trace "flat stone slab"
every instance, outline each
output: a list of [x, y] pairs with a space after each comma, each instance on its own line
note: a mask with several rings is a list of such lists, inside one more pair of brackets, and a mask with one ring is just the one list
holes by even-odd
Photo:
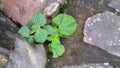
[[107, 5], [115, 9], [116, 11], [120, 12], [120, 0], [111, 0], [111, 2]]
[[83, 64], [79, 66], [76, 65], [72, 66], [65, 66], [61, 68], [115, 68], [108, 63], [92, 63], [90, 64]]
[[118, 16], [111, 12], [107, 11], [106, 12], [100, 13], [98, 14], [88, 18], [85, 23], [84, 32], [84, 42], [86, 42], [93, 45], [97, 46], [101, 48], [114, 55], [120, 56], [120, 16]]

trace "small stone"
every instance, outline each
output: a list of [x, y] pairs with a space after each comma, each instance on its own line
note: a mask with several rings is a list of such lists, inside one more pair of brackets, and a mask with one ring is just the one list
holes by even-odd
[[59, 2], [55, 2], [50, 4], [44, 9], [43, 14], [48, 17], [54, 17], [59, 11], [60, 7], [60, 3]]
[[0, 68], [4, 68], [4, 66], [8, 61], [8, 57], [4, 56], [6, 55], [0, 54]]

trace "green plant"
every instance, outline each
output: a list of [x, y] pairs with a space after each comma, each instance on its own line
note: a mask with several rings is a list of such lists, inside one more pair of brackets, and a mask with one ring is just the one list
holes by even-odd
[[57, 58], [62, 55], [65, 51], [65, 49], [63, 45], [62, 45], [60, 41], [60, 37], [64, 36], [68, 36], [72, 35], [74, 31], [75, 31], [77, 26], [76, 21], [72, 16], [65, 14], [60, 14], [53, 18], [52, 21], [53, 22], [52, 25], [48, 25], [46, 24], [46, 20], [43, 14], [39, 13], [35, 13], [32, 17], [30, 21], [29, 21], [27, 25], [26, 25], [21, 28], [20, 29], [18, 32], [18, 33], [27, 39], [30, 44], [31, 42], [31, 44], [35, 42], [39, 43], [43, 43], [47, 40], [52, 42], [48, 44], [48, 51], [53, 53], [53, 58]]
[[52, 32], [51, 37], [50, 35], [47, 39], [53, 43], [50, 43], [48, 46], [48, 50], [53, 53], [53, 58], [56, 58], [60, 56], [65, 52], [65, 48], [64, 47], [61, 43], [60, 41], [60, 37], [64, 36], [68, 36], [72, 35], [75, 30], [77, 26], [76, 21], [72, 16], [65, 14], [59, 14], [59, 15], [52, 19], [53, 24], [52, 22], [53, 26], [53, 34]]
[[18, 32], [19, 34], [26, 38], [29, 43], [32, 44], [35, 42], [40, 43], [44, 43], [46, 40], [48, 35], [50, 35], [52, 31], [53, 30], [51, 25], [46, 25], [46, 20], [44, 15], [40, 13], [35, 13], [32, 17], [30, 21], [29, 21], [27, 25], [26, 25], [21, 28], [20, 29]]

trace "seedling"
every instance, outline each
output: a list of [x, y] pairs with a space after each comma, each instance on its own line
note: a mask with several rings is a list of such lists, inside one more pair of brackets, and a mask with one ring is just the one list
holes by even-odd
[[27, 40], [30, 44], [37, 43], [43, 43], [47, 40], [52, 42], [48, 44], [48, 51], [53, 53], [53, 58], [57, 58], [62, 55], [63, 55], [64, 51], [65, 53], [65, 49], [64, 47], [61, 43], [60, 41], [60, 37], [64, 36], [68, 36], [72, 35], [74, 31], [75, 31], [77, 26], [76, 21], [73, 17], [67, 14], [60, 14], [53, 18], [52, 21], [53, 22], [52, 25], [50, 25], [46, 24], [46, 19], [44, 15], [40, 13], [35, 13], [32, 17], [30, 21], [29, 20], [28, 24], [20, 28], [21, 29], [17, 32], [21, 35], [27, 39]]

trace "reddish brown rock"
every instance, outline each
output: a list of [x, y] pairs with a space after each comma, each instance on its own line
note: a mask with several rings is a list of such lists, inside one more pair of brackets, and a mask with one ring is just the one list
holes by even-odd
[[3, 0], [1, 6], [1, 10], [7, 15], [11, 18], [16, 22], [20, 23], [20, 24], [24, 25], [28, 22], [31, 17], [35, 12], [42, 11], [43, 9], [46, 5], [47, 0]]

